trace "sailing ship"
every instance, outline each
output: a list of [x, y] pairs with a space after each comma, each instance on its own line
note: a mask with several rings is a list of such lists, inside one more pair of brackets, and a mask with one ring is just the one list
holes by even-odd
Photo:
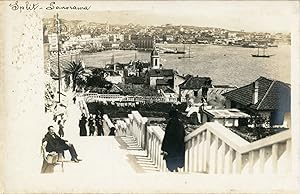
[[259, 50], [260, 48], [259, 47], [257, 48], [258, 50], [257, 54], [252, 54], [252, 57], [259, 57], [268, 58], [274, 55], [270, 55], [266, 54], [265, 49], [266, 51], [266, 47], [261, 48], [263, 49], [263, 54], [260, 54]]
[[[184, 51], [183, 56], [179, 56], [178, 59], [187, 58], [193, 58], [190, 54], [190, 44], [189, 47], [189, 51], [187, 56], [186, 56]], [[184, 49], [185, 51], [185, 46]]]

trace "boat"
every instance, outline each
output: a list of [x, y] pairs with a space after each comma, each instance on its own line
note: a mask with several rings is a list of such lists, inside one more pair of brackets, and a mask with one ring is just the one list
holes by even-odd
[[185, 51], [181, 51], [177, 50], [177, 47], [175, 50], [169, 49], [164, 48], [164, 49], [163, 53], [166, 54], [185, 54]]
[[268, 55], [265, 53], [265, 49], [266, 49], [264, 46], [263, 50], [263, 54], [260, 54], [259, 49], [260, 49], [258, 46], [257, 50], [258, 48], [258, 53], [256, 54], [252, 54], [252, 57], [257, 57], [268, 58], [272, 56], [274, 55]]
[[[189, 58], [193, 58], [190, 54], [190, 45], [189, 48], [189, 50], [188, 54], [189, 52], [188, 56], [185, 55], [185, 51], [184, 50], [183, 56], [179, 56], [178, 59]], [[185, 48], [185, 47], [184, 46], [184, 48]]]

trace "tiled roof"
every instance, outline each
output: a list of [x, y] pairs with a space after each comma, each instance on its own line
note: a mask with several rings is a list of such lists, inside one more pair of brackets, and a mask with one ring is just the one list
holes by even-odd
[[[244, 105], [256, 110], [280, 110], [286, 112], [290, 112], [290, 104], [291, 98], [290, 85], [276, 80], [271, 80], [264, 77], [260, 77], [254, 82], [250, 84], [223, 94], [226, 98]], [[257, 81], [258, 83], [258, 102], [252, 105], [252, 101], [254, 89], [253, 84]]]
[[190, 76], [186, 81], [179, 85], [180, 88], [183, 89], [201, 89], [203, 87], [212, 87], [211, 80], [209, 77], [194, 77]]
[[148, 75], [151, 77], [162, 77], [173, 76], [174, 74], [173, 70], [171, 69], [152, 69], [148, 71]]

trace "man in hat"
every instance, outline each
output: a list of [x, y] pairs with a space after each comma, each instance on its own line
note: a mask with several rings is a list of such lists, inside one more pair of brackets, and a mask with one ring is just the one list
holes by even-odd
[[48, 132], [45, 136], [42, 141], [42, 143], [47, 142], [46, 149], [47, 152], [53, 152], [62, 153], [64, 157], [64, 150], [69, 150], [71, 156], [71, 160], [77, 163], [82, 160], [76, 157], [78, 156], [74, 147], [73, 144], [69, 143], [66, 143], [69, 141], [61, 139], [54, 131], [53, 128], [53, 126], [49, 126], [48, 128]]

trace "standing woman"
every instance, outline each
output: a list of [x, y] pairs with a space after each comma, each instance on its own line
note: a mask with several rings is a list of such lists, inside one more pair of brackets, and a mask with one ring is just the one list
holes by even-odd
[[64, 127], [60, 119], [58, 122], [58, 126], [59, 128], [58, 133], [60, 137], [64, 137], [64, 129], [63, 131]]
[[178, 172], [178, 168], [180, 168], [184, 167], [185, 153], [185, 142], [184, 144], [185, 130], [182, 122], [179, 118], [179, 112], [176, 110], [170, 110], [169, 115], [170, 119], [166, 127], [164, 138], [162, 144], [161, 151], [162, 149], [164, 156], [165, 161], [166, 159], [166, 165], [169, 171], [174, 172]]
[[89, 132], [89, 136], [94, 136], [95, 130], [94, 120], [93, 115], [90, 115], [89, 119], [88, 120]]
[[81, 136], [87, 136], [86, 124], [87, 122], [86, 118], [84, 113], [82, 113], [82, 116], [80, 120], [79, 121], [80, 135]]
[[99, 136], [103, 135], [104, 137], [103, 125], [102, 123], [102, 119], [99, 115], [98, 113], [95, 118], [95, 120], [97, 131], [97, 135]]

